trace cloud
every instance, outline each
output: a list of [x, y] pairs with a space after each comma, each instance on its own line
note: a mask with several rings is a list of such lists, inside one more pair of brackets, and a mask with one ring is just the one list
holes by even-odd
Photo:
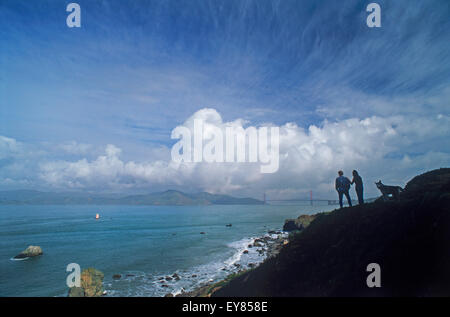
[[[334, 122], [325, 121], [320, 124], [303, 128], [293, 123], [286, 123], [280, 127], [280, 168], [276, 174], [260, 174], [259, 163], [173, 163], [168, 155], [165, 159], [138, 162], [133, 160], [122, 160], [122, 150], [111, 143], [104, 148], [103, 154], [91, 160], [84, 158], [74, 161], [63, 160], [42, 162], [39, 166], [39, 179], [52, 188], [121, 191], [155, 191], [170, 188], [177, 188], [189, 191], [204, 191], [259, 197], [266, 191], [271, 196], [289, 198], [303, 196], [311, 188], [317, 196], [328, 197], [334, 194], [332, 185], [337, 170], [342, 169], [349, 175], [353, 169], [357, 169], [367, 182], [367, 191], [373, 195], [377, 194], [371, 182], [382, 178], [386, 183], [393, 182], [402, 185], [419, 171], [446, 166], [450, 164], [450, 153], [433, 149], [420, 151], [415, 145], [449, 137], [450, 117], [444, 115], [427, 117], [398, 115], [390, 117], [371, 116], [364, 119], [352, 118]], [[230, 125], [247, 128], [251, 122], [238, 118], [229, 122], [224, 122], [221, 115], [214, 109], [206, 108], [196, 112], [184, 121], [184, 126], [192, 127], [194, 119], [201, 119], [222, 129]], [[11, 138], [7, 144], [15, 144]]]
[[64, 151], [69, 154], [73, 154], [77, 155], [80, 154], [84, 155], [92, 151], [93, 146], [91, 144], [79, 143], [75, 142], [77, 141], [72, 141], [60, 145], [60, 148]]
[[[426, 169], [449, 165], [449, 77], [450, 65], [448, 19], [450, 6], [444, 1], [426, 1], [413, 5], [408, 1], [379, 1], [383, 11], [383, 28], [376, 30], [365, 27], [366, 5], [360, 1], [250, 1], [232, 0], [223, 2], [193, 1], [154, 1], [131, 4], [122, 1], [88, 2], [81, 4], [90, 17], [89, 28], [80, 28], [79, 36], [74, 37], [60, 21], [66, 14], [57, 3], [35, 4], [24, 1], [9, 1], [0, 12], [0, 32], [5, 43], [3, 52], [2, 83], [7, 94], [1, 97], [0, 137], [0, 189], [21, 187], [121, 191], [153, 191], [174, 187], [260, 197], [263, 190], [274, 196], [299, 196], [311, 189], [323, 196], [334, 195], [331, 185], [337, 169], [344, 169], [347, 175], [354, 168], [358, 169], [368, 185], [367, 191], [377, 192], [370, 184], [373, 179], [402, 184], [410, 177]], [[180, 124], [189, 125], [195, 117], [217, 125], [256, 126], [266, 123], [279, 124], [281, 135], [280, 170], [274, 175], [261, 175], [258, 164], [175, 164], [170, 161], [170, 130]], [[197, 112], [198, 107], [210, 107]]]
[[19, 150], [19, 146], [15, 139], [9, 138], [4, 136], [0, 136], [0, 159], [5, 159], [12, 155], [18, 154]]
[[27, 187], [35, 185], [36, 173], [38, 169], [37, 164], [42, 158], [42, 151], [31, 146], [28, 146], [14, 139], [0, 135], [0, 188], [6, 188], [4, 189], [19, 187]]

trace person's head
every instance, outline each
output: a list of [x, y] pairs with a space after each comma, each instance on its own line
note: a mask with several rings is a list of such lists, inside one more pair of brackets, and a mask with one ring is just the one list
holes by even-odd
[[339, 176], [343, 176], [343, 174], [344, 174], [342, 170], [339, 170], [338, 173]]
[[355, 170], [352, 171], [353, 176], [358, 176], [358, 172]]

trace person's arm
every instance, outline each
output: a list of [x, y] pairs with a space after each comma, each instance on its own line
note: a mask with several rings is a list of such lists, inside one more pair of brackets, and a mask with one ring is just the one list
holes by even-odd
[[355, 178], [354, 176], [351, 182], [351, 185], [355, 183]]
[[338, 180], [336, 177], [335, 184], [335, 189], [338, 190], [338, 185], [337, 182], [338, 184]]

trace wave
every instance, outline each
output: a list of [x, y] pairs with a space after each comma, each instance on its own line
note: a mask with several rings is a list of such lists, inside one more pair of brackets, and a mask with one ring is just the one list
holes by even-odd
[[22, 261], [30, 259], [30, 257], [20, 258], [15, 258], [13, 257], [9, 259], [12, 261]]
[[[128, 271], [123, 273], [124, 277], [120, 279], [105, 282], [105, 289], [107, 292], [107, 296], [153, 296], [157, 297], [164, 296], [169, 293], [175, 296], [183, 292], [188, 292], [211, 283], [217, 282], [223, 279], [230, 274], [239, 272], [241, 270], [257, 266], [265, 260], [267, 256], [266, 251], [267, 245], [256, 247], [248, 247], [254, 244], [256, 239], [261, 239], [261, 237], [250, 237], [239, 240], [227, 244], [224, 253], [224, 259], [215, 260], [205, 264], [194, 267], [188, 270], [178, 270], [174, 272], [159, 272], [151, 274], [138, 271]], [[266, 234], [262, 238], [266, 237], [273, 238], [279, 237], [284, 235], [274, 235]], [[231, 250], [231, 256], [226, 257], [226, 253], [230, 253]]]

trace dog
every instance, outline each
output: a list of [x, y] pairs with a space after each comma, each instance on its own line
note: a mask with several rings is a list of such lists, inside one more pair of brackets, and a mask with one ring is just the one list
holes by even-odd
[[375, 182], [375, 183], [377, 187], [381, 192], [383, 196], [384, 201], [389, 200], [390, 196], [388, 195], [392, 195], [392, 197], [394, 200], [398, 200], [399, 198], [399, 194], [404, 191], [402, 187], [398, 186], [390, 186], [382, 184], [381, 180], [377, 182]]

